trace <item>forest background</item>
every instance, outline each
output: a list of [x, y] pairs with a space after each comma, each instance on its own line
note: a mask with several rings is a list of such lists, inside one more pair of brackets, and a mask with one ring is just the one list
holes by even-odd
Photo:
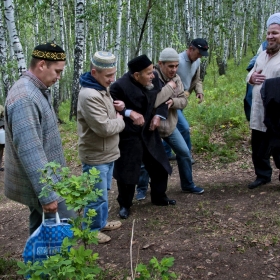
[[[127, 71], [127, 62], [133, 57], [145, 53], [156, 63], [158, 59], [160, 51], [166, 47], [173, 47], [179, 52], [184, 51], [192, 39], [198, 37], [205, 38], [209, 44], [209, 57], [202, 59], [202, 77], [204, 81], [205, 101], [199, 105], [194, 95], [189, 98], [189, 103], [184, 112], [190, 122], [194, 155], [197, 162], [194, 166], [194, 178], [205, 187], [207, 191], [203, 198], [191, 198], [186, 205], [177, 191], [179, 183], [175, 173], [171, 179], [170, 190], [178, 202], [179, 211], [175, 209], [170, 217], [162, 210], [156, 210], [149, 205], [136, 205], [134, 215], [138, 214], [138, 230], [145, 221], [142, 216], [150, 217], [150, 211], [158, 211], [155, 220], [150, 228], [145, 225], [139, 232], [148, 233], [155, 230], [154, 236], [158, 236], [159, 228], [153, 225], [169, 224], [173, 242], [182, 240], [173, 234], [183, 228], [189, 231], [186, 235], [191, 240], [178, 244], [182, 257], [174, 252], [176, 263], [175, 271], [193, 275], [194, 279], [208, 279], [213, 274], [200, 265], [186, 269], [184, 245], [195, 252], [187, 257], [194, 263], [199, 263], [204, 257], [199, 256], [206, 251], [197, 242], [201, 240], [209, 240], [209, 231], [213, 229], [213, 235], [208, 247], [204, 265], [212, 272], [213, 264], [209, 262], [208, 251], [212, 250], [211, 246], [219, 248], [221, 260], [216, 267], [217, 279], [225, 279], [221, 273], [224, 263], [234, 267], [231, 278], [226, 267], [223, 274], [234, 280], [238, 274], [243, 280], [247, 272], [247, 279], [263, 279], [264, 272], [269, 278], [278, 279], [274, 271], [279, 269], [262, 263], [266, 255], [271, 259], [271, 250], [278, 250], [280, 242], [280, 224], [278, 212], [274, 209], [280, 204], [278, 190], [274, 190], [275, 185], [268, 187], [268, 192], [249, 194], [246, 185], [254, 176], [250, 156], [249, 129], [243, 110], [243, 101], [246, 85], [245, 81], [247, 64], [265, 38], [267, 18], [280, 8], [280, 1], [248, 0], [178, 0], [170, 1], [140, 0], [136, 1], [124, 0], [36, 0], [32, 1], [20, 0], [0, 0], [0, 104], [4, 103], [9, 89], [22, 73], [27, 70], [32, 51], [40, 43], [52, 41], [63, 47], [67, 55], [67, 63], [61, 80], [52, 87], [53, 103], [57, 116], [63, 123], [60, 127], [66, 159], [71, 169], [80, 172], [80, 164], [77, 154], [77, 138], [75, 117], [79, 84], [78, 80], [81, 73], [89, 70], [90, 59], [96, 50], [112, 51], [117, 57], [117, 78]], [[19, 248], [4, 247], [16, 232], [25, 232], [26, 225], [11, 230], [10, 217], [12, 210], [4, 205], [5, 199], [1, 193], [0, 200], [3, 206], [0, 226], [2, 242], [1, 247], [5, 252], [4, 259], [0, 258], [0, 273], [7, 273], [6, 258], [14, 257], [14, 252], [22, 251], [22, 244], [17, 244]], [[112, 252], [118, 253], [120, 249], [113, 243], [113, 251], [108, 246], [108, 259], [118, 259], [119, 255], [112, 257]], [[115, 243], [126, 243], [130, 235], [130, 220], [124, 226], [128, 238]], [[174, 230], [174, 220], [188, 226]], [[219, 212], [223, 215], [223, 223], [218, 222]], [[117, 213], [117, 205], [112, 205], [112, 213]], [[152, 257], [151, 251], [145, 251], [148, 259]], [[21, 216], [21, 207], [14, 220]], [[167, 233], [165, 244], [171, 240]], [[240, 262], [240, 253], [245, 256]], [[257, 262], [253, 267], [252, 262]], [[193, 246], [187, 246], [190, 242]]]
[[59, 105], [66, 100], [71, 100], [69, 115], [70, 119], [76, 116], [77, 104], [77, 98], [79, 90], [79, 76], [89, 69], [90, 59], [95, 51], [104, 50], [113, 52], [117, 58], [117, 78], [127, 71], [127, 62], [135, 56], [145, 53], [156, 63], [160, 52], [164, 47], [173, 47], [179, 52], [183, 51], [193, 38], [200, 37], [204, 38], [208, 41], [210, 48], [210, 54], [208, 58], [202, 61], [202, 79], [205, 75], [207, 67], [211, 63], [216, 64], [219, 75], [225, 75], [229, 59], [233, 58], [235, 65], [239, 65], [244, 57], [254, 55], [258, 47], [265, 37], [266, 19], [279, 8], [280, 1], [248, 0], [177, 0], [169, 1], [141, 0], [137, 1], [125, 0], [35, 0], [31, 1], [19, 0], [0, 0], [0, 102], [3, 103], [10, 87], [27, 68], [32, 51], [36, 45], [45, 42], [54, 42], [63, 47], [67, 55], [67, 64], [62, 79], [52, 87], [54, 107], [58, 116]]

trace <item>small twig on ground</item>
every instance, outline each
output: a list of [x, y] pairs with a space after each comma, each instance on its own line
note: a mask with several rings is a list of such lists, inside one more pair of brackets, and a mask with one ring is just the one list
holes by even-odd
[[183, 228], [184, 227], [179, 227], [179, 228], [169, 234], [171, 235], [176, 232]]
[[133, 260], [132, 260], [133, 258], [132, 253], [133, 239], [134, 231], [134, 227], [135, 219], [133, 220], [132, 231], [131, 237], [130, 248], [130, 254], [131, 268], [131, 272], [132, 280], [136, 279], [134, 277], [133, 264]]

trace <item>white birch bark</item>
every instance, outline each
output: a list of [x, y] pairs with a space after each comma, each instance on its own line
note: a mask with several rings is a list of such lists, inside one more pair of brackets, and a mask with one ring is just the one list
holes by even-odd
[[73, 78], [72, 95], [71, 102], [70, 121], [74, 116], [76, 119], [77, 113], [77, 108], [78, 94], [80, 89], [79, 78], [83, 71], [83, 50], [85, 38], [84, 29], [84, 17], [83, 19], [84, 11], [84, 6], [85, 0], [76, 0], [75, 19], [75, 34], [76, 40], [75, 39], [74, 61], [74, 71]]
[[37, 46], [39, 43], [39, 30], [38, 13], [37, 0], [34, 0], [34, 4], [33, 9], [35, 17], [35, 21], [33, 26], [34, 30], [33, 29], [34, 35], [34, 46]]
[[50, 3], [50, 24], [49, 22], [50, 28], [50, 41], [52, 42], [56, 42], [55, 33], [55, 21], [54, 8], [55, 10], [54, 6], [55, 4], [54, 0], [51, 0]]
[[124, 63], [125, 69], [127, 66], [127, 64], [130, 59], [131, 55], [131, 21], [130, 1], [131, 0], [127, 0], [127, 8], [126, 17], [127, 21], [126, 32], [126, 43], [125, 52]]
[[119, 56], [120, 56], [119, 51], [120, 53], [120, 45], [122, 36], [121, 29], [122, 19], [122, 15], [123, 5], [122, 0], [118, 0], [117, 9], [117, 20], [116, 37], [115, 44], [114, 53], [116, 57], [117, 63], [117, 72], [121, 70], [121, 63], [120, 65], [121, 60]]
[[9, 35], [10, 40], [15, 54], [18, 66], [18, 73], [20, 77], [25, 70], [26, 72], [26, 63], [23, 52], [22, 46], [19, 39], [18, 34], [15, 23], [14, 14], [14, 5], [12, 0], [4, 0], [5, 13], [5, 17], [8, 29]]
[[5, 33], [4, 24], [2, 16], [2, 3], [0, 3], [0, 62], [1, 76], [3, 87], [1, 85], [1, 88], [3, 88], [3, 92], [1, 89], [1, 93], [2, 91], [5, 98], [6, 97], [9, 89], [10, 87], [10, 82], [8, 73], [7, 68], [7, 43], [5, 37]]
[[185, 28], [186, 40], [186, 44], [189, 45], [192, 39], [191, 37], [191, 33], [190, 18], [190, 9], [189, 0], [185, 0]]

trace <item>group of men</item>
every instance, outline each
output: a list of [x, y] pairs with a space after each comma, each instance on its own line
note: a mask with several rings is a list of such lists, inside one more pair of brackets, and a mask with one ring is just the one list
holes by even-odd
[[[181, 186], [183, 191], [194, 193], [203, 193], [203, 189], [196, 186], [192, 180], [192, 167], [190, 149], [187, 142], [177, 128], [178, 113], [187, 106], [187, 96], [192, 79], [187, 77], [183, 83], [176, 73], [179, 63], [179, 55], [173, 48], [167, 48], [161, 52], [159, 62], [155, 67], [150, 59], [145, 55], [141, 55], [129, 61], [128, 66], [129, 71], [115, 82], [116, 58], [111, 52], [97, 51], [91, 59], [90, 71], [80, 76], [81, 89], [79, 94], [77, 107], [78, 147], [83, 172], [88, 172], [92, 168], [99, 169], [101, 181], [94, 186], [103, 191], [98, 200], [90, 203], [84, 209], [85, 217], [89, 209], [95, 209], [97, 215], [92, 219], [91, 230], [98, 230], [98, 243], [107, 243], [111, 238], [102, 231], [118, 229], [121, 225], [120, 221], [108, 222], [108, 190], [110, 190], [113, 176], [117, 181], [118, 190], [119, 214], [124, 220], [129, 216], [136, 186], [139, 180], [141, 165], [144, 164], [150, 178], [151, 202], [159, 206], [175, 205], [176, 201], [166, 196], [168, 177], [172, 171], [162, 140], [163, 139], [170, 145], [176, 154], [180, 172]], [[77, 216], [74, 212], [67, 210], [64, 200], [52, 191], [48, 197], [38, 198], [43, 186], [38, 169], [42, 169], [48, 162], [55, 161], [64, 166], [65, 162], [55, 114], [51, 102], [49, 87], [59, 80], [65, 64], [66, 55], [61, 47], [52, 43], [45, 43], [34, 48], [29, 68], [9, 91], [5, 106], [6, 149], [5, 174], [5, 193], [7, 197], [28, 206], [30, 210], [30, 235], [38, 228], [42, 221], [42, 212], [46, 212], [46, 218], [51, 217], [57, 210], [62, 217], [69, 218]], [[207, 55], [208, 44], [204, 39], [194, 39], [186, 53], [191, 52], [197, 54], [181, 58], [189, 62], [189, 69], [199, 84], [199, 63], [193, 68], [194, 62], [203, 55]], [[203, 100], [202, 87], [197, 97]], [[184, 132], [189, 134], [189, 127], [185, 127]], [[60, 179], [53, 176], [54, 183]]]
[[[176, 155], [180, 177], [182, 191], [197, 194], [204, 193], [203, 189], [195, 185], [192, 179], [192, 167], [191, 146], [189, 136], [189, 126], [182, 112], [187, 104], [187, 95], [194, 89], [200, 102], [204, 99], [199, 69], [201, 56], [208, 56], [208, 43], [203, 39], [198, 38], [192, 41], [188, 49], [179, 54], [173, 48], [166, 48], [160, 53], [159, 62], [154, 66], [151, 60], [145, 55], [141, 55], [129, 61], [128, 66], [129, 71], [115, 82], [116, 58], [111, 52], [97, 51], [91, 59], [90, 71], [80, 76], [81, 89], [78, 100], [77, 118], [79, 141], [78, 146], [83, 172], [87, 172], [93, 167], [99, 170], [101, 181], [95, 187], [103, 191], [99, 199], [87, 205], [83, 211], [86, 217], [88, 209], [95, 209], [97, 213], [91, 225], [91, 230], [97, 230], [99, 243], [107, 243], [111, 238], [102, 232], [117, 229], [122, 225], [120, 221], [108, 222], [108, 191], [111, 187], [112, 177], [117, 180], [119, 211], [120, 218], [125, 219], [129, 216], [136, 186], [139, 182], [141, 167], [145, 167], [150, 181], [152, 204], [160, 206], [175, 205], [176, 201], [166, 196], [168, 176], [172, 171], [162, 140], [171, 146]], [[55, 44], [47, 43], [34, 48], [29, 70], [22, 75], [9, 91], [5, 105], [5, 128], [6, 132], [5, 165], [5, 193], [7, 197], [28, 206], [30, 210], [30, 235], [34, 232], [42, 222], [42, 211], [49, 217], [58, 211], [61, 217], [68, 218], [76, 217], [76, 213], [67, 210], [64, 200], [52, 191], [48, 197], [38, 198], [44, 184], [40, 182], [40, 174], [37, 170], [44, 167], [47, 162], [55, 161], [64, 166], [65, 161], [55, 113], [51, 104], [49, 87], [59, 80], [65, 64], [66, 57], [63, 49]], [[280, 168], [279, 149], [263, 141], [266, 136], [265, 114], [260, 92], [262, 85], [267, 82], [266, 92], [270, 85], [268, 79], [280, 76], [279, 58], [280, 42], [280, 14], [275, 14], [268, 19], [267, 50], [260, 54], [254, 67], [248, 75], [247, 81], [253, 85], [253, 99], [250, 126], [252, 130], [252, 156], [257, 178], [248, 188], [255, 188], [270, 181], [272, 172], [269, 160], [270, 153], [273, 154], [277, 167]], [[52, 175], [54, 183], [60, 179], [56, 175]]]

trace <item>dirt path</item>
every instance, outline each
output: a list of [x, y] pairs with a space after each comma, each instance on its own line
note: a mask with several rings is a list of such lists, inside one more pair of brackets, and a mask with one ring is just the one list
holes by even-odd
[[[169, 182], [168, 196], [177, 200], [177, 206], [158, 207], [151, 204], [149, 197], [141, 202], [134, 202], [129, 219], [123, 221], [123, 226], [118, 230], [108, 233], [112, 238], [111, 243], [95, 246], [94, 250], [98, 252], [100, 257], [100, 266], [113, 269], [111, 279], [123, 279], [125, 269], [129, 273], [130, 265], [129, 248], [133, 220], [135, 220], [135, 226], [133, 252], [133, 261], [147, 264], [150, 259], [154, 256], [161, 260], [164, 256], [172, 256], [176, 259], [172, 270], [177, 274], [179, 279], [280, 279], [280, 220], [279, 216], [280, 196], [280, 185], [278, 179], [278, 171], [274, 169], [272, 183], [254, 190], [249, 190], [246, 185], [255, 178], [249, 154], [237, 162], [227, 165], [222, 165], [214, 161], [208, 162], [197, 156], [194, 168], [194, 182], [205, 189], [205, 193], [201, 195], [193, 195], [180, 192], [177, 164], [172, 163], [174, 170]], [[28, 236], [28, 211], [26, 207], [6, 199], [3, 194], [3, 172], [0, 173], [0, 253], [1, 257], [20, 259], [23, 247]], [[118, 206], [116, 202], [117, 191], [115, 181], [110, 194], [110, 220], [118, 219]], [[78, 173], [79, 167], [75, 167], [74, 171]]]

